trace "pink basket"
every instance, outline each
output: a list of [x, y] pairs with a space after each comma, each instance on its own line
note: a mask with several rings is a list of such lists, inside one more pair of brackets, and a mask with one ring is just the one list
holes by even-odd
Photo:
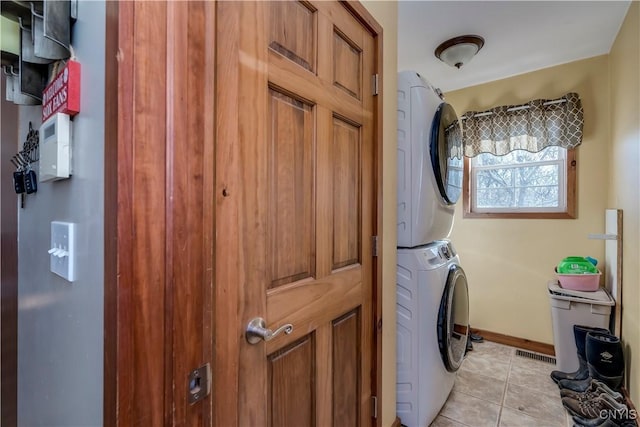
[[600, 271], [596, 274], [557, 274], [558, 279], [561, 287], [572, 290], [583, 291], [598, 291], [601, 273]]

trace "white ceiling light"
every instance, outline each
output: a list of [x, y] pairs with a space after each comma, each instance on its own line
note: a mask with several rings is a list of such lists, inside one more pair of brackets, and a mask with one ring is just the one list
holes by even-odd
[[450, 39], [440, 44], [435, 51], [435, 56], [442, 61], [453, 67], [459, 68], [473, 58], [484, 45], [484, 40], [482, 37], [475, 35], [465, 35]]

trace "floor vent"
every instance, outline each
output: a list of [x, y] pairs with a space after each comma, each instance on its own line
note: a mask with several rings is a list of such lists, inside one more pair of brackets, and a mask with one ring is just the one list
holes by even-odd
[[516, 356], [524, 357], [527, 358], [552, 364], [556, 365], [556, 361], [555, 357], [540, 354], [524, 350], [517, 349], [516, 352]]

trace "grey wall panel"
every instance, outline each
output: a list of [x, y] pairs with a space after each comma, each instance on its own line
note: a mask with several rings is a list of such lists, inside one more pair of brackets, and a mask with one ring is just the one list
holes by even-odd
[[[73, 121], [73, 178], [64, 181], [40, 183], [37, 194], [27, 196], [25, 208], [19, 210], [18, 415], [18, 424], [26, 426], [93, 426], [102, 424], [103, 380], [103, 288], [104, 102], [105, 2], [79, 1], [78, 19], [74, 27], [72, 43], [76, 56], [82, 67], [81, 96], [81, 112]], [[77, 223], [77, 281], [70, 283], [49, 271], [50, 223], [55, 220]], [[29, 121], [40, 126], [41, 107], [21, 107], [19, 137], [25, 137]]]

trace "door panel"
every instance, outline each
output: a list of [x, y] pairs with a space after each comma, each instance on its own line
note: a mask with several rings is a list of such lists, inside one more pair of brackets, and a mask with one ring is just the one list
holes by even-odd
[[[221, 343], [225, 349], [237, 344], [239, 353], [229, 355], [215, 349], [222, 359], [238, 365], [238, 424], [284, 426], [367, 425], [370, 421], [372, 341], [373, 337], [371, 236], [374, 232], [375, 201], [374, 184], [373, 96], [368, 89], [374, 68], [374, 39], [343, 4], [336, 2], [218, 2], [218, 37], [226, 39], [216, 54], [225, 61], [217, 75], [218, 115], [216, 213], [218, 234], [216, 248], [217, 295], [235, 299], [237, 311], [227, 310], [228, 318], [218, 318], [237, 332]], [[251, 346], [242, 337], [248, 321], [260, 315], [272, 330], [291, 322], [294, 331]], [[220, 423], [234, 419], [217, 417]]]
[[333, 384], [332, 388], [333, 396], [333, 426], [359, 426], [359, 388], [360, 384], [358, 380], [360, 368], [360, 315], [359, 310], [355, 310], [332, 322], [333, 334], [333, 341], [332, 345], [333, 351]]
[[270, 96], [268, 181], [270, 185], [269, 194], [269, 232], [271, 268], [271, 278], [270, 287], [275, 287], [309, 277], [313, 277], [315, 273], [315, 227], [313, 226], [315, 214], [314, 169], [314, 121], [313, 107], [304, 102], [271, 89]]
[[268, 357], [269, 369], [268, 393], [269, 401], [269, 426], [276, 427], [293, 427], [311, 425], [315, 425], [315, 362], [314, 358], [315, 350], [314, 334], [310, 334], [278, 351]]
[[351, 41], [336, 27], [334, 29], [333, 46], [335, 57], [333, 64], [334, 74], [334, 85], [344, 90], [356, 99], [361, 99], [361, 50], [355, 43]]
[[280, 54], [309, 71], [315, 71], [316, 47], [316, 9], [308, 3], [283, 1], [270, 5], [273, 10], [269, 24], [270, 32], [269, 47]]
[[333, 261], [332, 270], [359, 262], [361, 241], [360, 236], [360, 157], [360, 128], [334, 116], [333, 123], [333, 175]]
[[461, 151], [461, 125], [456, 113], [451, 105], [443, 102], [439, 106], [436, 112], [432, 126], [430, 147], [432, 164], [438, 188], [444, 203], [451, 205], [455, 204], [462, 193], [456, 183], [451, 181], [453, 177], [450, 173], [450, 163], [455, 161], [456, 158], [460, 159], [459, 154]]

